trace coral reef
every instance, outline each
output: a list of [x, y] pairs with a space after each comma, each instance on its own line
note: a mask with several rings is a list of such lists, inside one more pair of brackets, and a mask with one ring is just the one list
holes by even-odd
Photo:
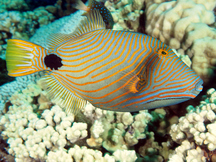
[[0, 3], [0, 12], [2, 12], [4, 10], [28, 10], [29, 8], [29, 7], [25, 0], [1, 0]]
[[115, 30], [127, 30], [138, 31], [138, 30], [140, 23], [140, 16], [145, 12], [142, 10], [144, 6], [144, 0], [132, 0], [134, 1], [129, 0], [113, 1], [115, 0], [111, 1], [107, 1], [106, 0], [105, 5], [111, 13], [113, 17], [115, 24], [113, 28]]
[[39, 79], [40, 78], [42, 74], [40, 73], [34, 73], [36, 74], [20, 77], [15, 78], [15, 81], [10, 82], [5, 84], [0, 87], [1, 88], [0, 95], [0, 112], [2, 112], [5, 106], [4, 106], [7, 101], [8, 101], [12, 94], [14, 94], [16, 91], [21, 90], [25, 88], [26, 88], [29, 83], [35, 83], [37, 79]]
[[[102, 110], [96, 110], [101, 112], [103, 113], [99, 113], [101, 117], [96, 119], [97, 120], [92, 120], [93, 123], [90, 130], [91, 130], [91, 137], [87, 140], [87, 144], [92, 147], [97, 147], [102, 146], [107, 150], [111, 152], [113, 152], [117, 150], [118, 149], [127, 149], [131, 147], [129, 146], [133, 146], [138, 143], [138, 140], [146, 138], [146, 133], [147, 129], [146, 129], [148, 124], [152, 118], [150, 114], [145, 110], [141, 111], [137, 114], [133, 116], [129, 112], [125, 113], [119, 112], [106, 111]], [[84, 115], [86, 114], [95, 114], [91, 112], [96, 111], [95, 109], [92, 105], [88, 104], [85, 109], [84, 111]], [[91, 111], [90, 113], [86, 112]], [[96, 114], [98, 116], [98, 112]], [[92, 118], [95, 119], [95, 117]]]
[[103, 157], [102, 152], [96, 150], [90, 149], [84, 146], [80, 147], [77, 145], [73, 146], [75, 147], [69, 149], [68, 151], [60, 149], [61, 150], [54, 151], [50, 151], [48, 154], [47, 161], [56, 161], [56, 160], [61, 162], [67, 160], [65, 161], [71, 162], [75, 160], [75, 161], [80, 162], [78, 161], [89, 162], [99, 161], [104, 162], [113, 162], [118, 161], [131, 162], [136, 160], [137, 159], [136, 155], [134, 151], [124, 150], [118, 150], [113, 153], [113, 155], [105, 154]]
[[187, 160], [195, 158], [202, 161], [206, 161], [208, 159], [212, 160], [212, 153], [215, 156], [213, 152], [216, 148], [216, 131], [215, 133], [216, 125], [216, 93], [215, 89], [212, 88], [207, 91], [207, 96], [205, 96], [204, 100], [200, 102], [200, 105], [195, 107], [191, 106], [191, 105], [187, 107], [188, 113], [184, 116], [180, 118], [178, 123], [171, 126], [170, 134], [173, 140], [181, 145], [175, 149], [175, 153], [170, 158], [171, 161], [175, 159], [187, 159]]
[[[87, 135], [87, 123], [79, 123], [73, 122], [75, 117], [66, 115], [62, 110], [62, 109], [57, 106], [53, 106], [50, 110], [46, 110], [41, 114], [41, 118], [38, 118], [36, 114], [33, 112], [33, 108], [29, 105], [21, 104], [24, 106], [14, 106], [16, 105], [11, 106], [6, 116], [1, 117], [1, 123], [6, 129], [2, 133], [3, 137], [9, 137], [7, 141], [10, 147], [8, 151], [11, 155], [15, 155], [17, 159], [16, 160], [30, 157], [37, 160], [45, 160], [47, 155], [45, 154], [50, 150], [54, 151], [60, 148], [64, 148], [66, 145], [70, 145], [70, 143], [75, 143], [77, 140], [85, 138]], [[16, 113], [13, 112], [16, 111]]]
[[77, 11], [77, 12], [68, 16], [66, 16], [60, 19], [56, 20], [53, 22], [47, 25], [43, 26], [37, 30], [35, 34], [29, 39], [30, 41], [41, 45], [42, 46], [46, 48], [48, 48], [47, 41], [48, 37], [53, 34], [56, 33], [62, 33], [67, 34], [72, 33], [75, 29], [79, 27], [79, 23], [83, 20], [83, 16], [81, 15], [85, 12], [83, 11]]

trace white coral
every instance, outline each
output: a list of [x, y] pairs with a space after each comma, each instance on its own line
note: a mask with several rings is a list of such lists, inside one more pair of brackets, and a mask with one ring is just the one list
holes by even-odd
[[113, 27], [114, 30], [122, 30], [122, 29], [126, 30], [130, 30], [137, 31], [140, 24], [139, 25], [140, 15], [145, 11], [141, 10], [144, 5], [144, 0], [132, 0], [134, 1], [128, 0], [122, 0], [120, 1], [107, 1], [106, 0], [105, 5], [111, 13], [112, 16], [115, 23]]
[[137, 157], [135, 151], [129, 150], [116, 150], [113, 154], [115, 158], [117, 161], [126, 162], [131, 162], [136, 161]]
[[[171, 161], [176, 158], [179, 154], [184, 152], [188, 154], [187, 155], [186, 157], [187, 161], [191, 161], [192, 159], [196, 157], [197, 161], [205, 161], [206, 159], [203, 152], [200, 148], [203, 147], [207, 147], [209, 152], [210, 151], [214, 151], [216, 148], [216, 117], [215, 119], [216, 113], [216, 106], [212, 99], [215, 95], [216, 90], [212, 88], [207, 91], [207, 95], [208, 95], [205, 101], [201, 101], [199, 106], [194, 107], [192, 106], [188, 106], [188, 108], [187, 108], [189, 112], [184, 116], [179, 119], [179, 123], [177, 124], [173, 124], [171, 127], [170, 134], [173, 140], [182, 145], [178, 146], [175, 150], [175, 154], [170, 158]], [[181, 148], [185, 148], [185, 144], [190, 142], [188, 141], [191, 140], [190, 145], [193, 146], [190, 151], [186, 151], [185, 149], [181, 150]], [[186, 154], [182, 154], [182, 158], [186, 155]], [[196, 143], [196, 150], [194, 146]]]
[[[9, 106], [9, 110], [0, 120], [0, 125], [5, 127], [3, 131], [2, 130], [2, 135], [4, 138], [8, 138], [9, 149], [9, 153], [15, 156], [18, 161], [22, 159], [30, 157], [39, 160], [45, 160], [47, 156], [46, 153], [52, 150], [65, 147], [67, 143], [72, 142], [76, 142], [77, 140], [85, 138], [87, 135], [87, 123], [74, 123], [74, 115], [66, 115], [59, 106], [56, 105], [51, 108], [51, 110], [45, 110], [40, 118], [35, 114], [29, 100], [25, 100], [25, 95], [29, 96], [32, 100], [32, 97], [39, 94], [41, 90], [38, 91], [34, 89], [35, 85], [29, 85], [28, 88], [22, 91], [24, 93], [15, 93], [11, 98], [12, 101], [16, 101], [13, 106]], [[23, 100], [23, 104], [20, 106], [19, 100]], [[38, 89], [38, 87], [35, 88]]]

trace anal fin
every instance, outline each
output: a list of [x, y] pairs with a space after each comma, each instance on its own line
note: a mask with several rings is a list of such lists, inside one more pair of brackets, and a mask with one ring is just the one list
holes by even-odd
[[66, 112], [67, 113], [71, 113], [76, 114], [78, 113], [80, 109], [84, 108], [87, 103], [87, 101], [78, 96], [75, 92], [70, 90], [65, 87], [60, 83], [52, 76], [51, 77], [48, 73], [43, 77], [43, 81], [44, 83], [49, 96], [52, 100], [54, 102], [63, 108]]

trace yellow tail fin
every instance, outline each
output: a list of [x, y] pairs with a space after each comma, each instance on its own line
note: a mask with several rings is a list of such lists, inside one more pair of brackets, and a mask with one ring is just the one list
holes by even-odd
[[46, 70], [48, 70], [47, 69], [44, 63], [44, 58], [47, 54], [47, 50], [44, 48], [40, 46], [30, 42], [18, 39], [11, 39], [7, 41], [6, 58], [6, 64], [8, 72], [8, 75], [11, 76], [15, 77], [20, 76], [31, 74], [39, 71]]

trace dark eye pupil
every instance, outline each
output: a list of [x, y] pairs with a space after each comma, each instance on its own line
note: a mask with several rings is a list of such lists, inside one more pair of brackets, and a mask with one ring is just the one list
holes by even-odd
[[161, 54], [166, 55], [166, 52], [164, 51], [161, 52], [163, 53]]

